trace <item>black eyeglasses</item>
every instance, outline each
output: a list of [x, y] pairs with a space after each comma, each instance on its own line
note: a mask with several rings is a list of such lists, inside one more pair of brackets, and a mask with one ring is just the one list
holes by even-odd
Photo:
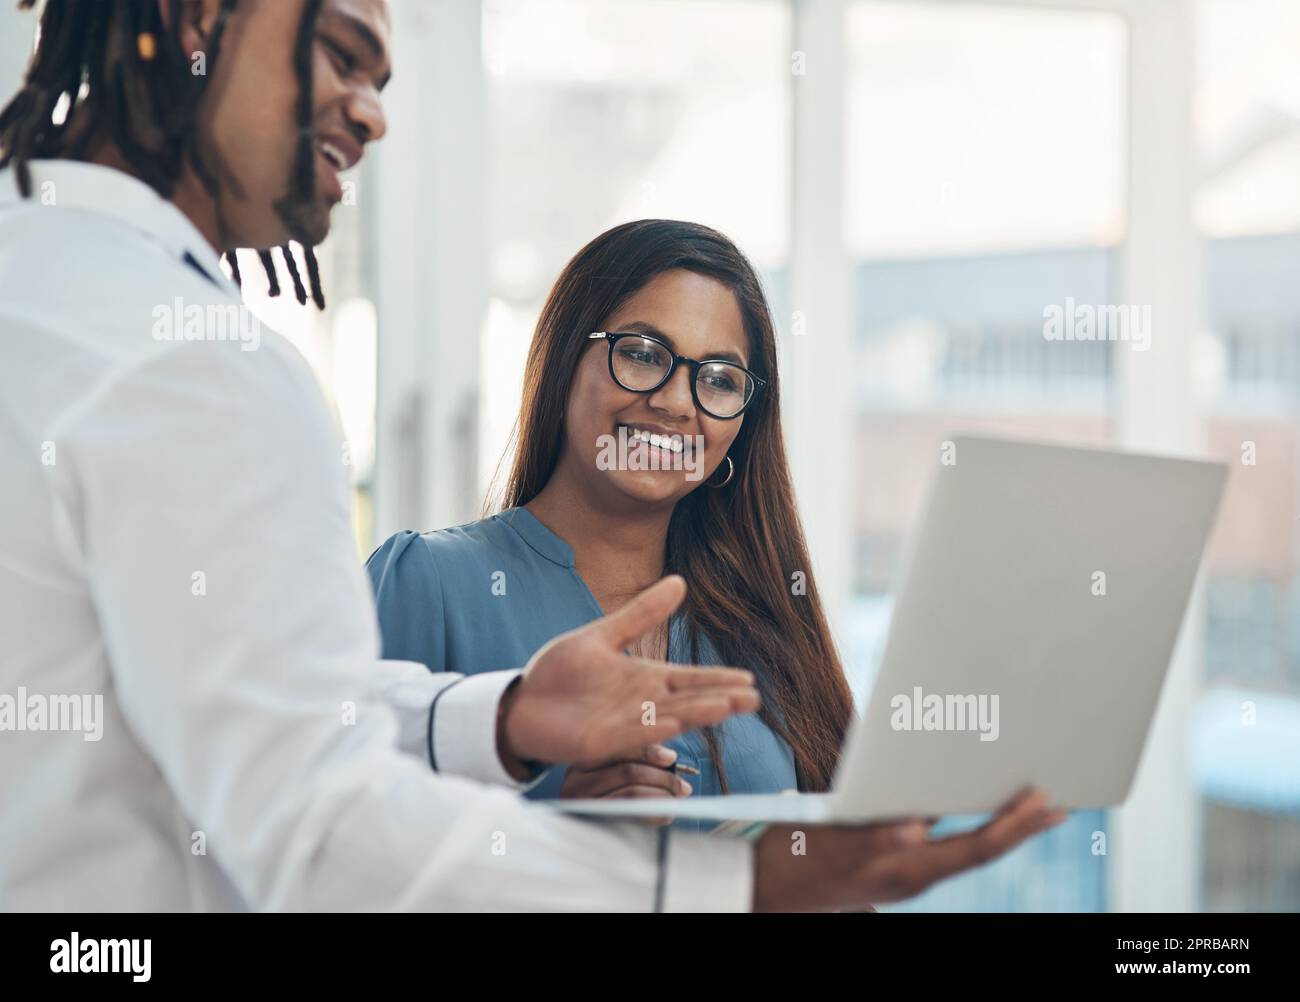
[[734, 362], [718, 359], [696, 360], [676, 354], [665, 342], [653, 336], [637, 333], [594, 332], [588, 335], [588, 340], [607, 339], [609, 347], [608, 371], [616, 384], [630, 392], [649, 393], [668, 383], [680, 363], [692, 369], [691, 389], [695, 405], [714, 419], [727, 420], [738, 417], [752, 402], [766, 382], [744, 367]]

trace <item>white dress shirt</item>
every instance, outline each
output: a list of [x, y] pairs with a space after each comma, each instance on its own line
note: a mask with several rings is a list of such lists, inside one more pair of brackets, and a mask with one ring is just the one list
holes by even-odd
[[583, 822], [523, 800], [497, 757], [495, 715], [501, 692], [516, 672], [496, 672], [467, 678], [380, 659], [372, 597], [354, 548], [340, 433], [305, 362], [289, 343], [268, 330], [255, 339], [185, 340], [188, 307], [232, 307], [240, 301], [211, 248], [183, 214], [146, 185], [116, 170], [66, 161], [33, 162], [33, 196], [21, 200], [12, 170], [0, 171], [0, 735], [0, 908], [11, 910], [424, 909], [741, 910], [752, 898], [752, 849], [741, 841], [675, 834], [669, 843], [644, 827]]

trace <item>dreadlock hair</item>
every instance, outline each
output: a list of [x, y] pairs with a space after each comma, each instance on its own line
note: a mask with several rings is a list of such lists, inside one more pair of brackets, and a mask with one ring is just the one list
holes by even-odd
[[237, 253], [230, 251], [225, 253], [225, 259], [228, 263], [231, 271], [231, 277], [236, 286], [242, 289], [242, 278]]
[[[81, 159], [102, 128], [141, 179], [169, 200], [186, 163], [215, 197], [217, 181], [197, 149], [196, 109], [218, 56], [226, 24], [238, 0], [222, 0], [205, 57], [207, 73], [194, 74], [180, 40], [182, 0], [168, 0], [171, 29], [167, 29], [157, 3], [144, 0], [45, 0], [40, 17], [40, 38], [20, 90], [0, 112], [0, 169], [12, 165], [21, 196], [31, 196], [30, 160], [56, 157]], [[306, 0], [294, 48], [294, 66], [300, 83], [296, 109], [298, 138], [290, 200], [306, 200], [314, 196], [311, 45], [323, 0]], [[302, 246], [314, 302], [325, 309], [318, 262], [311, 247]], [[307, 300], [289, 245], [278, 248], [292, 276], [299, 303]], [[280, 294], [274, 259], [269, 251], [259, 251], [272, 296]], [[243, 284], [233, 247], [224, 253], [236, 284]], [[32, 9], [38, 0], [17, 0], [20, 9]]]
[[[268, 278], [269, 286], [268, 294], [272, 297], [277, 297], [281, 294], [273, 256], [269, 250], [259, 250], [258, 254]], [[234, 257], [233, 251], [227, 256]]]

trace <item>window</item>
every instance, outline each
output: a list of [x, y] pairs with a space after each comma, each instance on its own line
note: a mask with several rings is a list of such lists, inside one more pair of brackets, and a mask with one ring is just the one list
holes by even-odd
[[[1049, 340], [1045, 335], [1045, 308], [1111, 304], [1117, 295], [1116, 260], [1125, 228], [1124, 84], [1127, 36], [1122, 19], [1103, 13], [976, 4], [861, 2], [847, 6], [846, 240], [851, 258], [858, 383], [854, 590], [848, 649], [855, 691], [865, 699], [883, 647], [901, 549], [949, 433], [997, 432], [1101, 445], [1111, 438], [1111, 352], [1128, 349], [1117, 342]], [[1088, 852], [1091, 832], [1102, 827], [1102, 812], [1077, 812], [1066, 824], [985, 869], [939, 886], [903, 908], [915, 910], [1099, 910], [1105, 907], [1103, 859]]]
[[318, 313], [313, 305], [298, 305], [287, 275], [280, 266], [281, 296], [269, 298], [263, 269], [255, 254], [244, 252], [239, 255], [245, 301], [262, 322], [291, 341], [309, 362], [338, 418], [343, 437], [339, 444], [340, 462], [347, 471], [354, 488], [354, 532], [360, 556], [368, 556], [376, 544], [372, 500], [376, 434], [376, 377], [378, 326], [376, 311], [369, 294], [363, 255], [366, 207], [345, 202], [334, 209], [330, 237], [317, 249], [327, 306], [325, 313]]
[[1203, 905], [1206, 910], [1289, 910], [1300, 897], [1300, 595], [1298, 513], [1300, 509], [1300, 440], [1296, 422], [1300, 391], [1300, 296], [1294, 274], [1300, 253], [1300, 84], [1295, 73], [1295, 54], [1300, 46], [1300, 8], [1283, 0], [1202, 0], [1197, 6], [1200, 76], [1195, 108], [1203, 180], [1196, 201], [1196, 221], [1205, 241], [1209, 333], [1198, 343], [1197, 387], [1207, 403], [1207, 450], [1231, 462], [1233, 474], [1207, 560], [1205, 690], [1193, 730], [1193, 760], [1203, 803]]
[[788, 251], [790, 9], [779, 0], [627, 0], [616, 5], [598, 0], [489, 0], [484, 7], [484, 62], [488, 73], [489, 155], [490, 304], [481, 350], [480, 475], [485, 489], [505, 449], [518, 412], [524, 357], [540, 307], [564, 264], [593, 237], [618, 223], [647, 217], [679, 218], [711, 225], [728, 235], [770, 277], [783, 267]]

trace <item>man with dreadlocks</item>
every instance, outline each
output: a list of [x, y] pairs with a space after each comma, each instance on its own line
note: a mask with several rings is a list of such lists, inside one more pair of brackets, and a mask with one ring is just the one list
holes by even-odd
[[[230, 250], [227, 257], [238, 280], [235, 244], [259, 247], [274, 209], [274, 227], [301, 243], [312, 292], [317, 307], [325, 307], [314, 247], [327, 233], [329, 205], [342, 197], [336, 173], [359, 159], [361, 144], [382, 135], [383, 121], [377, 99], [353, 119], [343, 120], [334, 108], [313, 106], [312, 45], [322, 0], [310, 0], [298, 18], [292, 68], [303, 84], [295, 92], [284, 90], [283, 103], [291, 104], [296, 129], [245, 131], [245, 142], [221, 143], [191, 127], [237, 0], [221, 0], [211, 25], [193, 14], [204, 6], [191, 0], [55, 0], [47, 5], [42, 27], [52, 35], [42, 41], [21, 92], [0, 112], [0, 165], [12, 164], [23, 197], [31, 196], [31, 161], [37, 158], [65, 158], [100, 163], [129, 172], [184, 210], [209, 244]], [[291, 109], [278, 106], [272, 100], [276, 93], [247, 86], [230, 100], [257, 102], [263, 121], [283, 123]], [[307, 296], [288, 240], [279, 247], [301, 303]], [[240, 129], [247, 110], [233, 108], [214, 128]], [[274, 296], [280, 291], [270, 250], [259, 250]], [[293, 30], [292, 5], [281, 13], [279, 28]], [[284, 191], [283, 165], [293, 156], [292, 184]], [[317, 155], [325, 158], [331, 171], [317, 172]], [[68, 103], [60, 122], [54, 116], [60, 102]], [[337, 61], [348, 58], [342, 46], [333, 56]]]
[[[548, 761], [595, 765], [758, 704], [748, 673], [676, 666], [627, 657], [624, 648], [668, 617], [682, 598], [682, 581], [668, 578], [610, 617], [553, 641], [523, 669], [462, 677], [379, 660], [371, 593], [352, 548], [349, 498], [335, 429], [303, 359], [277, 335], [236, 347], [186, 322], [184, 338], [159, 337], [155, 323], [174, 303], [238, 309], [239, 293], [218, 260], [237, 247], [259, 251], [274, 289], [277, 247], [300, 299], [324, 303], [312, 247], [325, 237], [344, 171], [386, 130], [379, 94], [390, 74], [385, 0], [44, 0], [38, 43], [22, 88], [0, 114], [0, 466], [5, 472], [5, 518], [0, 521], [0, 908], [25, 909], [443, 908], [616, 909], [851, 907], [909, 892], [1006, 849], [1047, 823], [1040, 801], [1024, 802], [976, 835], [927, 843], [921, 823], [813, 831], [814, 852], [792, 856], [789, 829], [772, 828], [755, 847], [743, 842], [580, 822], [527, 803], [514, 793]], [[300, 244], [309, 282], [301, 280], [290, 241]]]

